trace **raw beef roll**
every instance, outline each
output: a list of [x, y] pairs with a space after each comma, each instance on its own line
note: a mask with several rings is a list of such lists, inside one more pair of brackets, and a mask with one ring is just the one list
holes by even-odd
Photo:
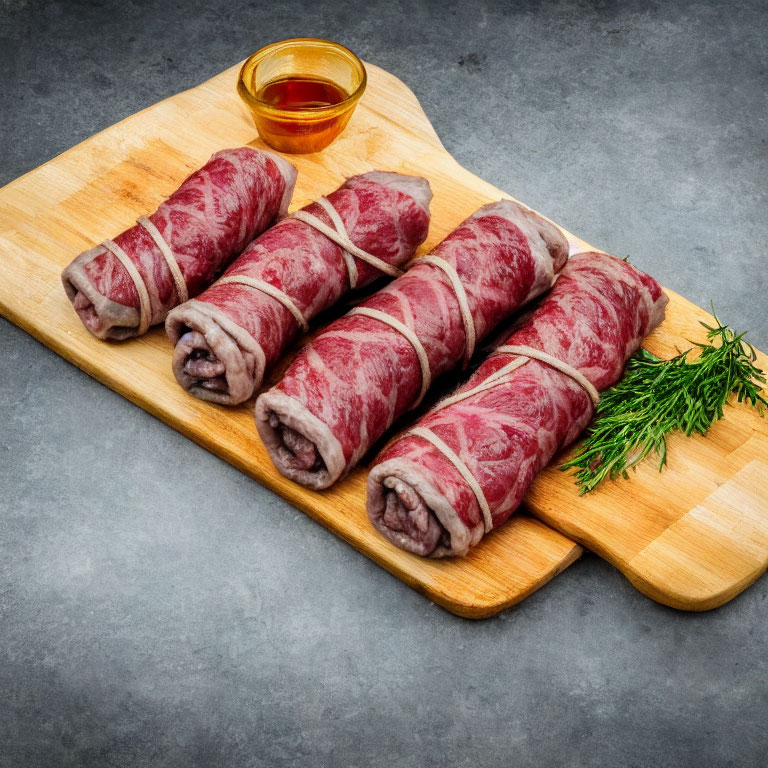
[[298, 330], [307, 328], [308, 320], [337, 302], [348, 289], [368, 283], [383, 272], [395, 276], [402, 272], [396, 267], [411, 258], [428, 233], [431, 190], [426, 179], [393, 173], [376, 171], [348, 179], [338, 190], [285, 219], [251, 243], [229, 268], [223, 278], [198, 297], [172, 310], [165, 325], [174, 346], [173, 369], [177, 380], [187, 391], [203, 399], [227, 405], [242, 403], [260, 387], [266, 368], [274, 363]]
[[535, 476], [561, 448], [576, 439], [592, 417], [599, 392], [618, 381], [628, 359], [637, 350], [645, 336], [663, 320], [667, 298], [656, 281], [625, 262], [603, 253], [582, 253], [572, 257], [550, 293], [527, 322], [498, 347], [458, 392], [435, 406], [410, 430], [382, 451], [368, 477], [368, 514], [375, 527], [390, 541], [409, 552], [430, 556], [463, 555], [492, 529], [504, 523], [517, 508]]
[[278, 155], [245, 147], [219, 151], [199, 170], [194, 173], [149, 217], [140, 217], [134, 227], [78, 256], [61, 274], [67, 295], [86, 328], [100, 339], [120, 340], [144, 334], [150, 326], [162, 322], [170, 309], [203, 291], [249, 242], [287, 212], [296, 180], [296, 168]]
[[276, 467], [287, 477], [312, 488], [326, 488], [347, 473], [400, 415], [420, 402], [434, 377], [470, 358], [476, 341], [529, 300], [547, 290], [567, 259], [567, 241], [554, 225], [509, 200], [485, 206], [459, 226], [429, 255], [422, 258], [406, 273], [327, 328], [300, 353], [277, 386], [257, 398], [256, 424]]

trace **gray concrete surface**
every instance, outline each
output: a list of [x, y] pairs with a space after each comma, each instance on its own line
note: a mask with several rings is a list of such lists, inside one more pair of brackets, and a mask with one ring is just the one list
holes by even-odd
[[[0, 319], [0, 709], [0, 766], [347, 766], [403, 768], [438, 766], [715, 766], [764, 767], [768, 762], [768, 582], [765, 578], [727, 606], [709, 614], [688, 615], [658, 606], [637, 593], [614, 568], [589, 555], [516, 609], [480, 624], [457, 619], [426, 601], [290, 506], [77, 370], [13, 326]], [[723, 318], [768, 349], [766, 294], [766, 86], [768, 7], [764, 2], [673, 2], [402, 3], [302, 2], [40, 3], [0, 1], [0, 183], [5, 183], [142, 107], [209, 78], [267, 42], [301, 34], [335, 38], [402, 78], [415, 91], [447, 148], [467, 167], [605, 249], [624, 255], [697, 303], [713, 302]]]

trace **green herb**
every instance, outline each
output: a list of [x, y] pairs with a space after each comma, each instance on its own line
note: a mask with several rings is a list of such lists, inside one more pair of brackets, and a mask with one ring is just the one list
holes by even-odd
[[753, 364], [756, 356], [753, 348], [743, 340], [744, 333], [736, 334], [716, 318], [716, 328], [701, 323], [707, 330], [707, 341], [717, 340], [719, 345], [694, 343], [701, 351], [698, 357], [689, 361], [690, 349], [669, 360], [663, 360], [642, 349], [629, 361], [624, 377], [618, 384], [602, 393], [596, 416], [577, 455], [561, 466], [561, 470], [576, 469], [575, 478], [581, 494], [591, 491], [605, 478], [627, 477], [627, 471], [654, 451], [659, 457], [659, 472], [666, 465], [666, 435], [678, 429], [688, 436], [695, 432], [704, 435], [712, 424], [723, 417], [723, 408], [732, 394], [736, 394], [739, 402], [746, 401], [762, 412], [768, 402], [761, 393], [759, 382], [764, 383], [763, 371]]

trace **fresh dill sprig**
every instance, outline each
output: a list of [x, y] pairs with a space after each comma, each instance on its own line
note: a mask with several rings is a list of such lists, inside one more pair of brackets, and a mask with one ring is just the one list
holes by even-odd
[[688, 436], [695, 432], [704, 435], [715, 421], [723, 418], [723, 408], [732, 394], [758, 408], [761, 413], [768, 402], [761, 393], [760, 383], [765, 383], [763, 371], [754, 365], [756, 356], [753, 348], [743, 340], [744, 333], [736, 334], [715, 317], [716, 327], [701, 323], [707, 330], [707, 344], [691, 342], [702, 351], [699, 356], [689, 361], [688, 356], [692, 348], [668, 360], [661, 359], [641, 348], [629, 362], [623, 378], [613, 387], [602, 393], [596, 416], [577, 454], [560, 467], [564, 470], [576, 469], [575, 478], [582, 495], [592, 490], [606, 478], [628, 477], [627, 472], [652, 452], [659, 456], [659, 472], [665, 466], [667, 459], [666, 435], [678, 429]]

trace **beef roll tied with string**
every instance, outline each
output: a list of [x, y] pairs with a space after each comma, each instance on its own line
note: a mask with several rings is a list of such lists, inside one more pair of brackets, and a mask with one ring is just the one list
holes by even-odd
[[85, 327], [100, 339], [121, 340], [144, 334], [150, 326], [163, 322], [169, 310], [207, 288], [230, 262], [255, 237], [286, 213], [293, 193], [297, 173], [295, 167], [277, 154], [246, 147], [217, 151], [205, 165], [186, 179], [181, 185], [151, 216], [138, 218], [136, 225], [80, 255], [63, 270], [62, 280], [67, 295]]
[[464, 555], [490, 531], [504, 523], [518, 507], [536, 475], [560, 449], [575, 440], [594, 414], [600, 391], [614, 384], [620, 377], [629, 358], [664, 317], [667, 298], [657, 282], [628, 263], [603, 253], [589, 252], [572, 256], [553, 289], [530, 318], [487, 358], [469, 380], [455, 394], [438, 403], [408, 431], [384, 449], [369, 472], [367, 510], [373, 525], [390, 541], [409, 552], [429, 556]]
[[568, 257], [568, 241], [549, 221], [507, 199], [481, 208], [450, 234], [432, 253], [420, 259], [403, 275], [325, 329], [303, 349], [277, 385], [258, 397], [255, 412], [257, 427], [276, 467], [284, 476], [312, 488], [327, 488], [350, 470], [401, 414], [419, 404], [434, 378], [470, 358], [477, 342], [524, 304], [549, 289]]
[[288, 217], [253, 241], [217, 282], [196, 298], [174, 309], [167, 318], [166, 329], [174, 346], [173, 371], [180, 384], [194, 396], [221, 404], [234, 405], [249, 399], [261, 384], [266, 370], [274, 363], [299, 330], [306, 330], [312, 317], [336, 303], [348, 290], [365, 285], [382, 274], [396, 277], [428, 234], [431, 191], [426, 179], [395, 173], [374, 171], [348, 179], [340, 188]]

